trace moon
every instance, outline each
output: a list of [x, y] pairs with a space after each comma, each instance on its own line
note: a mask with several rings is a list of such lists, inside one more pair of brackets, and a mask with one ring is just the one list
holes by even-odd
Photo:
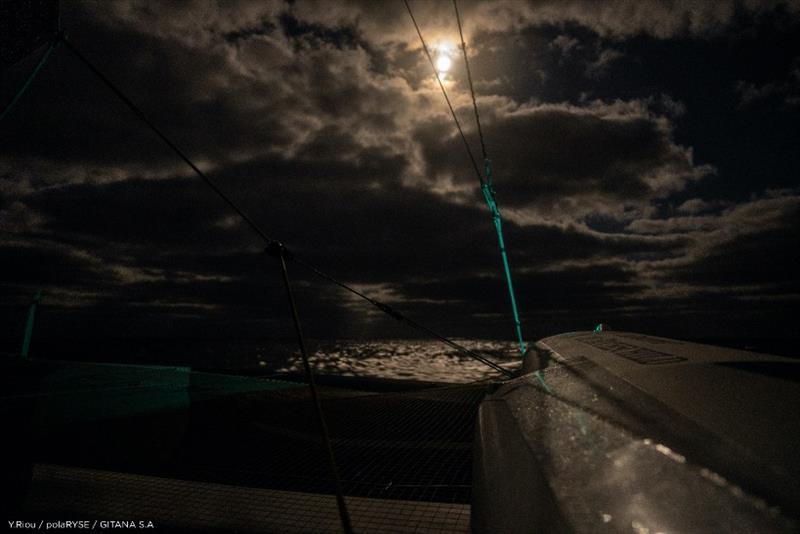
[[436, 68], [440, 75], [442, 75], [449, 71], [452, 65], [452, 59], [447, 55], [441, 54], [436, 58], [435, 65], [436, 63]]
[[441, 43], [436, 48], [435, 67], [440, 77], [442, 77], [450, 70], [452, 66], [451, 51], [452, 49], [450, 45], [446, 43]]

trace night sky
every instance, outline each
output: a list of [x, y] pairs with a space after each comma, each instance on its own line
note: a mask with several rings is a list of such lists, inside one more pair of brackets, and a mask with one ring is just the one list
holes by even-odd
[[[800, 286], [797, 227], [800, 220], [800, 2], [640, 1], [606, 3], [556, 0], [528, 2], [459, 2], [470, 63], [527, 339], [608, 324], [614, 329], [680, 338], [797, 339]], [[495, 233], [467, 155], [402, 2], [258, 2], [62, 2], [62, 27], [74, 44], [112, 80], [272, 237], [281, 240], [298, 256], [446, 335], [512, 340], [513, 330]], [[224, 203], [62, 45], [0, 128], [0, 307], [5, 351], [17, 350], [32, 294], [44, 290], [34, 343], [100, 338], [245, 339], [288, 337], [293, 333], [278, 264]], [[417, 334], [291, 263], [305, 333], [314, 338], [397, 338]], [[409, 2], [429, 45], [449, 44], [455, 53], [444, 81], [475, 154], [480, 150], [452, 2]], [[5, 107], [46, 50], [42, 48], [3, 71], [0, 104]]]

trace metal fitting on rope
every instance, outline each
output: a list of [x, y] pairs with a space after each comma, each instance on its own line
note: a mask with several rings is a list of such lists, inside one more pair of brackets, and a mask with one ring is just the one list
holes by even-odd
[[270, 255], [277, 258], [282, 258], [287, 261], [291, 261], [294, 257], [292, 253], [280, 242], [275, 240], [271, 240], [265, 248], [265, 252]]

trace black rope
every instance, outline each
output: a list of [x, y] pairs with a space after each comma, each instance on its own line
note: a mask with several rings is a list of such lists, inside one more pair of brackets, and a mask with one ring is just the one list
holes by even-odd
[[260, 237], [269, 243], [274, 241], [244, 212], [204, 173], [193, 163], [185, 153], [162, 132], [129, 98], [78, 50], [72, 44], [66, 37], [62, 35], [62, 41], [70, 51], [92, 71], [106, 86], [110, 88], [125, 105], [141, 120], [168, 146], [223, 200], [252, 228]]
[[512, 372], [471, 350], [441, 335], [435, 331], [413, 320], [387, 305], [372, 298], [350, 286], [321, 271], [312, 265], [296, 257], [294, 261], [308, 269], [318, 276], [352, 293], [371, 304], [380, 310], [393, 318], [427, 334], [444, 343], [454, 349], [510, 377], [515, 376]]
[[413, 13], [407, 0], [403, 0], [412, 21], [416, 30], [424, 51], [434, 72], [438, 83], [455, 123], [461, 137], [474, 170], [482, 184], [484, 179], [460, 124], [445, 88], [438, 73], [431, 55], [422, 35]]
[[360, 297], [385, 313], [441, 341], [451, 347], [509, 376], [513, 376], [513, 373], [471, 350], [404, 316], [387, 305], [368, 296], [327, 274], [311, 264], [293, 256], [280, 242], [271, 238], [242, 210], [206, 175], [186, 156], [184, 152], [147, 118], [143, 111], [139, 108], [109, 79], [82, 54], [62, 35], [61, 39], [67, 48], [82, 62], [108, 87], [121, 99], [124, 104], [152, 130], [220, 197], [235, 211], [237, 215], [249, 225], [265, 242], [268, 248], [280, 247], [281, 253], [285, 261], [293, 260], [318, 276]]
[[501, 252], [506, 272], [516, 328], [520, 339], [520, 348], [523, 353], [525, 352], [521, 334], [520, 325], [517, 315], [514, 296], [500, 226], [500, 215], [494, 200], [494, 190], [492, 186], [492, 179], [491, 164], [487, 154], [470, 70], [460, 17], [456, 1], [453, 1], [466, 68], [475, 117], [484, 161], [485, 177], [479, 170], [476, 162], [451, 103], [420, 30], [409, 4], [407, 0], [403, 0], [421, 42], [424, 51], [433, 69], [446, 102], [463, 141], [471, 162], [480, 182], [482, 191], [492, 211], [500, 242]]
[[460, 16], [457, 4], [457, 0], [453, 0], [453, 4], [456, 16], [463, 53], [468, 81], [472, 100], [475, 117], [481, 146], [483, 159], [487, 161], [488, 157], [481, 126], [480, 120], [472, 78], [468, 58], [466, 46], [463, 34]]
[[310, 364], [307, 350], [288, 274], [286, 263], [286, 249], [282, 244], [274, 242], [269, 252], [277, 255], [280, 261], [284, 285], [286, 289], [306, 377], [319, 424], [324, 446], [326, 450], [335, 485], [337, 505], [343, 530], [347, 534], [353, 534], [351, 521], [343, 493], [341, 480], [332, 447], [328, 428], [323, 413], [317, 390], [313, 371]]

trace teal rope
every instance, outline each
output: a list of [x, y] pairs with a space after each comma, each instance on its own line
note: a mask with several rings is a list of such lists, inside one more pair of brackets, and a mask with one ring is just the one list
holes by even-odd
[[42, 297], [42, 292], [40, 289], [34, 296], [33, 301], [30, 306], [26, 326], [21, 353], [21, 358], [27, 359], [29, 352], [33, 330], [35, 316], [38, 305]]
[[36, 77], [55, 49], [60, 44], [61, 40], [60, 38], [51, 43], [49, 47], [23, 85], [12, 100], [0, 115], [0, 123], [7, 116], [28, 89]]
[[523, 337], [509, 263], [502, 231], [502, 218], [495, 197], [495, 192], [493, 188], [493, 182], [491, 163], [488, 157], [484, 140], [468, 58], [457, 1], [453, 0], [453, 4], [457, 21], [470, 92], [484, 161], [484, 174], [485, 178], [478, 173], [482, 192], [492, 214], [494, 224], [498, 238], [500, 250], [511, 303], [513, 317], [520, 353], [524, 356], [527, 351], [527, 347]]
[[487, 204], [492, 214], [494, 224], [498, 238], [501, 255], [512, 309], [513, 317], [520, 352], [523, 356], [527, 350], [527, 346], [524, 340], [512, 280], [511, 272], [506, 250], [502, 229], [502, 221], [500, 211], [495, 198], [495, 193], [492, 184], [492, 172], [490, 159], [485, 159], [485, 173], [487, 180], [481, 182], [481, 189]]

